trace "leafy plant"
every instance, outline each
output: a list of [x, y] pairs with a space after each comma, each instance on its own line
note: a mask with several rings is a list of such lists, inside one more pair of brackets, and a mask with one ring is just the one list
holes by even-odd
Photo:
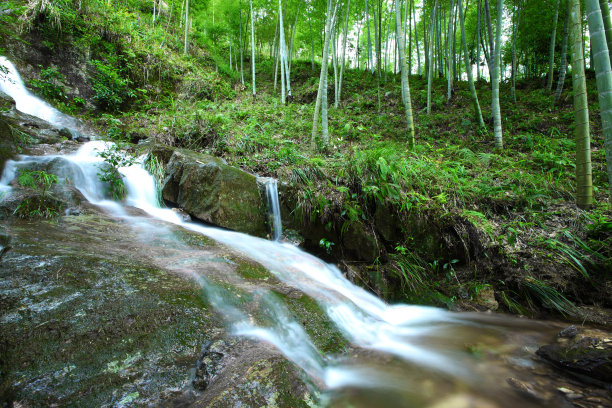
[[119, 171], [119, 167], [125, 167], [134, 164], [135, 158], [127, 155], [122, 151], [119, 145], [115, 144], [110, 144], [105, 150], [98, 152], [98, 155], [104, 159], [104, 163], [99, 168], [98, 176], [101, 181], [107, 185], [107, 194], [116, 200], [123, 200], [127, 194], [127, 190], [124, 182], [123, 177]]
[[319, 246], [325, 250], [327, 254], [330, 254], [332, 250], [332, 248], [335, 244], [332, 242], [331, 242], [325, 238], [322, 238], [319, 243]]
[[136, 92], [129, 87], [133, 84], [128, 78], [124, 78], [117, 69], [98, 60], [94, 60], [92, 63], [96, 71], [92, 79], [93, 83], [93, 89], [95, 93], [93, 97], [96, 104], [100, 109], [108, 111], [118, 111], [124, 103], [136, 96]]
[[40, 190], [43, 195], [46, 194], [53, 184], [57, 183], [58, 179], [56, 175], [48, 173], [44, 171], [22, 170], [17, 177], [17, 181], [20, 186], [37, 190]]
[[54, 66], [44, 69], [39, 64], [40, 72], [40, 79], [33, 79], [29, 81], [30, 86], [36, 90], [36, 92], [44, 98], [49, 100], [64, 101], [66, 98], [63, 87], [64, 78], [62, 74], [58, 71], [57, 67]]
[[522, 283], [527, 290], [527, 296], [531, 299], [535, 298], [545, 307], [549, 309], [555, 310], [564, 315], [569, 315], [578, 316], [581, 314], [579, 309], [561, 293], [549, 285], [529, 275]]
[[165, 170], [163, 166], [160, 161], [156, 157], [152, 155], [148, 155], [144, 162], [144, 168], [154, 177], [156, 184], [157, 199], [159, 204], [161, 204], [163, 200], [162, 197], [162, 187], [165, 174]]
[[61, 208], [61, 204], [49, 191], [53, 184], [57, 183], [58, 179], [56, 175], [48, 173], [44, 171], [23, 170], [18, 173], [17, 181], [20, 186], [38, 191], [38, 194], [32, 197], [28, 197], [21, 202], [14, 211], [14, 214], [21, 218], [54, 218], [59, 215]]

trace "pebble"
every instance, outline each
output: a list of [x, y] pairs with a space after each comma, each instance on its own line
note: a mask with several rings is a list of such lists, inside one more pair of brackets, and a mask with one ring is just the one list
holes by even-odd
[[570, 326], [566, 328], [565, 328], [558, 333], [558, 337], [563, 338], [571, 338], [575, 337], [578, 333], [578, 329], [573, 325]]

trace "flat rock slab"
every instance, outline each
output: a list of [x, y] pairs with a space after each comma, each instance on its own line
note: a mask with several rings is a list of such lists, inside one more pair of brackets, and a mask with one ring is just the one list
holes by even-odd
[[[12, 247], [0, 262], [0, 403], [17, 403], [21, 406], [137, 406], [191, 404], [198, 406], [254, 406], [274, 404], [281, 406], [304, 406], [309, 393], [295, 368], [272, 346], [243, 339], [234, 339], [223, 351], [222, 364], [209, 367], [212, 373], [204, 390], [195, 389], [192, 384], [203, 347], [214, 339], [225, 338], [226, 332], [221, 317], [209, 306], [195, 277], [205, 274], [211, 280], [230, 282], [237, 269], [254, 268], [224, 248], [203, 237], [176, 227], [153, 222], [133, 223], [104, 214], [85, 205], [76, 216], [67, 216], [51, 221], [9, 219], [2, 222], [2, 233], [10, 238]], [[191, 269], [191, 276], [182, 272]]]

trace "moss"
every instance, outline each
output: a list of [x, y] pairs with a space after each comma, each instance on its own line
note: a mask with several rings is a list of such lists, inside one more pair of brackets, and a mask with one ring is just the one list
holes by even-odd
[[292, 313], [302, 325], [316, 347], [323, 353], [340, 354], [344, 352], [347, 341], [339, 332], [333, 323], [315, 300], [305, 295], [300, 295], [298, 298], [277, 293]]
[[[201, 296], [200, 288], [195, 282], [163, 271], [148, 264], [134, 252], [127, 256], [112, 245], [126, 246], [125, 242], [98, 238], [118, 234], [128, 240], [129, 235], [108, 218], [97, 214], [89, 214], [78, 217], [64, 217], [59, 224], [28, 221], [15, 221], [10, 228], [14, 249], [3, 261], [0, 277], [7, 284], [2, 287], [2, 306], [6, 311], [1, 322], [0, 347], [0, 360], [7, 361], [8, 372], [3, 371], [2, 388], [14, 392], [15, 398], [33, 405], [49, 405], [60, 402], [65, 405], [98, 406], [130, 396], [141, 402], [155, 398], [163, 388], [180, 387], [189, 379], [189, 370], [195, 363], [197, 350], [213, 336], [222, 326]], [[69, 227], [70, 235], [66, 236], [64, 227]], [[119, 388], [123, 394], [116, 395]]]
[[270, 272], [265, 268], [259, 264], [242, 260], [237, 267], [236, 272], [241, 276], [246, 279], [257, 280], [262, 280], [267, 281], [272, 276]]

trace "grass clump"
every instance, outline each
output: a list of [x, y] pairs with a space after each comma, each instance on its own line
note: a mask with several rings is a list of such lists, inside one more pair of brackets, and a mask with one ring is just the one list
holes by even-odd
[[17, 180], [18, 184], [22, 187], [34, 190], [37, 194], [33, 196], [27, 197], [18, 205], [14, 212], [14, 214], [21, 218], [47, 218], [51, 219], [57, 217], [61, 210], [62, 205], [60, 201], [56, 199], [50, 191], [51, 188], [58, 180], [57, 176], [43, 171], [21, 170], [18, 175]]

